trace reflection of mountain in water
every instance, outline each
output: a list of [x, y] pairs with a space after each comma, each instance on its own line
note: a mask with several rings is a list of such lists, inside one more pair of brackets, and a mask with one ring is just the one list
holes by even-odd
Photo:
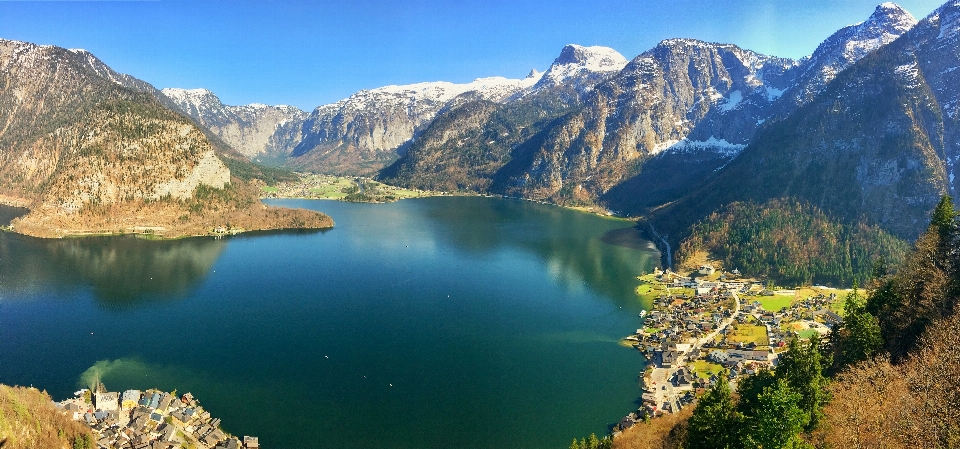
[[[583, 283], [599, 293], [618, 299], [633, 298], [635, 285], [634, 278], [644, 270], [649, 271], [659, 262], [659, 253], [654, 246], [640, 237], [638, 231], [627, 222], [607, 219], [558, 207], [527, 202], [495, 199], [488, 200], [466, 197], [458, 201], [470, 201], [469, 207], [456, 205], [447, 208], [448, 203], [438, 202], [427, 210], [426, 215], [441, 224], [438, 234], [453, 241], [459, 247], [475, 253], [481, 254], [505, 247], [518, 247], [537, 256], [546, 261], [554, 275], [568, 285]], [[444, 198], [445, 202], [459, 199]]]
[[182, 297], [203, 280], [226, 246], [224, 241], [205, 238], [198, 238], [169, 241], [146, 240], [133, 237], [91, 237], [56, 240], [43, 240], [3, 233], [0, 240], [0, 291], [34, 291], [53, 287], [70, 290], [90, 286], [100, 302], [111, 307], [122, 307], [146, 300], [173, 297]]
[[11, 221], [14, 219], [27, 214], [29, 211], [29, 209], [4, 205], [0, 205], [0, 226], [6, 226], [10, 225]]

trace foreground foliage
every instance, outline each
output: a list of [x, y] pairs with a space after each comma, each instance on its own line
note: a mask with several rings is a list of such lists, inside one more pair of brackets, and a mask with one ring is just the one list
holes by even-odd
[[47, 449], [66, 448], [95, 448], [96, 444], [89, 429], [79, 422], [74, 421], [54, 407], [51, 399], [46, 393], [30, 388], [0, 385], [0, 447], [7, 449], [43, 448]]

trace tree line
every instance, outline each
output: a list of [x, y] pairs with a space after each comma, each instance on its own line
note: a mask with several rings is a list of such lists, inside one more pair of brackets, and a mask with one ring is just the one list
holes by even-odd
[[704, 251], [730, 268], [736, 268], [751, 275], [768, 277], [780, 284], [797, 285], [825, 284], [848, 286], [858, 279], [867, 279], [872, 275], [874, 261], [882, 258], [894, 265], [899, 264], [910, 249], [907, 243], [875, 226], [864, 223], [846, 224], [831, 218], [818, 208], [807, 203], [792, 199], [774, 199], [762, 204], [751, 202], [737, 202], [728, 205], [693, 226], [689, 237], [683, 240], [677, 253], [679, 261]]

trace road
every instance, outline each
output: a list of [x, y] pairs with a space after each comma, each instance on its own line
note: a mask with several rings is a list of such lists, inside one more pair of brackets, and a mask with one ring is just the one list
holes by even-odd
[[[679, 409], [677, 401], [678, 397], [677, 392], [672, 384], [669, 380], [679, 368], [672, 368], [656, 367], [650, 376], [652, 384], [647, 387], [653, 388], [657, 409], [662, 409], [664, 405], [669, 403], [671, 407], [671, 411], [675, 411]], [[732, 324], [735, 319], [739, 316], [741, 308], [739, 297], [735, 292], [733, 296], [735, 307], [734, 311], [729, 318], [721, 322], [719, 326], [711, 333], [697, 340], [691, 348], [691, 351], [678, 358], [676, 365], [683, 366], [687, 361], [687, 355], [702, 348], [702, 346], [716, 338], [722, 331]]]

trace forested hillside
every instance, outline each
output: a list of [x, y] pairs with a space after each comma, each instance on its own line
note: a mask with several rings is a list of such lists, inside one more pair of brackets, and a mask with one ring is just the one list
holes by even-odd
[[892, 266], [899, 265], [909, 250], [908, 243], [876, 227], [864, 223], [846, 224], [828, 216], [822, 211], [808, 203], [787, 199], [776, 199], [760, 204], [752, 202], [737, 202], [728, 205], [693, 226], [689, 237], [683, 241], [677, 253], [677, 259], [681, 262], [705, 251], [713, 259], [722, 261], [724, 266], [771, 279], [786, 285], [803, 285], [818, 284], [849, 285], [856, 279], [864, 280], [870, 278], [875, 260], [883, 258]]

